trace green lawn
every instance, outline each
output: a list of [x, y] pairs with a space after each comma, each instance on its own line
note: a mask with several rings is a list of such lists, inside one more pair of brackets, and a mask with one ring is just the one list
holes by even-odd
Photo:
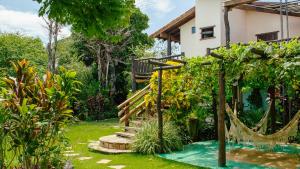
[[[107, 155], [99, 153], [90, 152], [87, 147], [87, 143], [92, 140], [98, 140], [99, 137], [109, 135], [121, 130], [118, 126], [117, 120], [105, 120], [107, 121], [95, 122], [83, 122], [70, 126], [67, 132], [67, 136], [70, 140], [73, 152], [81, 155], [74, 157], [69, 157], [73, 164], [76, 169], [109, 169], [108, 165], [109, 166], [114, 165], [123, 165], [127, 166], [123, 169], [195, 169], [200, 167], [196, 167], [162, 159], [158, 157], [150, 155], [129, 154], [115, 155]], [[107, 164], [97, 164], [96, 162], [102, 159], [113, 160]], [[77, 159], [80, 157], [92, 157], [92, 159], [81, 161]]]

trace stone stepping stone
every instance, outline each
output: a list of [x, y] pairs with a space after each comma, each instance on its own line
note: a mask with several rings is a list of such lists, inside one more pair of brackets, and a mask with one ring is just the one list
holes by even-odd
[[95, 163], [100, 164], [106, 164], [112, 161], [113, 160], [103, 159]]
[[80, 157], [77, 159], [81, 161], [88, 160], [89, 160], [93, 158], [94, 157]]
[[75, 153], [71, 154], [64, 154], [65, 157], [72, 157], [79, 156], [81, 154]]
[[126, 167], [125, 165], [116, 165], [114, 166], [108, 166], [109, 168], [116, 169], [122, 169]]

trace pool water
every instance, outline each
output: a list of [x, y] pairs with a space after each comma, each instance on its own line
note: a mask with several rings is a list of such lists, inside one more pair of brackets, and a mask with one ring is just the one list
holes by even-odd
[[[193, 165], [198, 166], [212, 168], [220, 168], [217, 166], [218, 162], [218, 142], [216, 141], [207, 141], [203, 142], [199, 142], [184, 146], [184, 149], [181, 151], [175, 152], [168, 154], [160, 154], [159, 156], [163, 158]], [[230, 160], [227, 160], [227, 167], [224, 168], [233, 169], [272, 169], [272, 167], [267, 167], [248, 163], [242, 162], [238, 162]], [[292, 154], [298, 153], [300, 152], [300, 148], [299, 147], [289, 146], [277, 146], [271, 151], [276, 152], [280, 152]], [[226, 145], [226, 151], [228, 152], [231, 150], [241, 148], [252, 149], [256, 149], [256, 147], [252, 145], [236, 144], [231, 143]], [[267, 151], [269, 150], [264, 150]]]

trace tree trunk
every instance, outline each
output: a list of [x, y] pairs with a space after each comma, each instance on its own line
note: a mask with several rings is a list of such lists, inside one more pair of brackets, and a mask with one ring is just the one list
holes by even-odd
[[54, 33], [53, 31], [54, 35], [53, 34], [54, 42], [53, 46], [52, 59], [52, 72], [55, 73], [56, 73], [56, 61], [57, 57], [56, 59], [57, 48], [58, 36], [59, 30], [59, 26], [57, 22], [55, 22], [54, 25]]
[[113, 60], [110, 67], [111, 72], [110, 70], [110, 93], [113, 104], [114, 102], [114, 100], [113, 99], [116, 93], [116, 76], [115, 67], [115, 63]]
[[102, 69], [101, 54], [101, 47], [98, 47], [97, 52], [96, 50], [97, 64], [97, 70], [98, 74], [97, 72], [98, 75], [99, 87], [103, 86], [102, 85]]
[[52, 72], [52, 47], [53, 31], [53, 22], [51, 21], [49, 21], [48, 28], [48, 42], [47, 46], [48, 60], [48, 70]]
[[107, 54], [107, 60], [106, 71], [105, 84], [108, 89], [109, 86], [109, 74], [110, 64], [111, 60], [109, 54]]

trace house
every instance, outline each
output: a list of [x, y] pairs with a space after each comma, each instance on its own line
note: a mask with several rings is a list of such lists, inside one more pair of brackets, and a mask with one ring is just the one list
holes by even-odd
[[[168, 54], [171, 54], [171, 42], [179, 43], [181, 47], [181, 51], [184, 52], [187, 57], [198, 56], [204, 56], [207, 52], [207, 48], [215, 48], [226, 44], [224, 17], [224, 7], [227, 6], [232, 5], [229, 13], [230, 33], [231, 31], [230, 38], [232, 43], [246, 43], [250, 41], [264, 40], [269, 41], [284, 39], [296, 37], [300, 35], [300, 1], [293, 1], [285, 3], [273, 2], [265, 2], [250, 0], [196, 0], [195, 6], [160, 29], [152, 34], [151, 37], [166, 40], [168, 41]], [[245, 4], [245, 1], [250, 2]], [[239, 4], [242, 1], [244, 2]]]

